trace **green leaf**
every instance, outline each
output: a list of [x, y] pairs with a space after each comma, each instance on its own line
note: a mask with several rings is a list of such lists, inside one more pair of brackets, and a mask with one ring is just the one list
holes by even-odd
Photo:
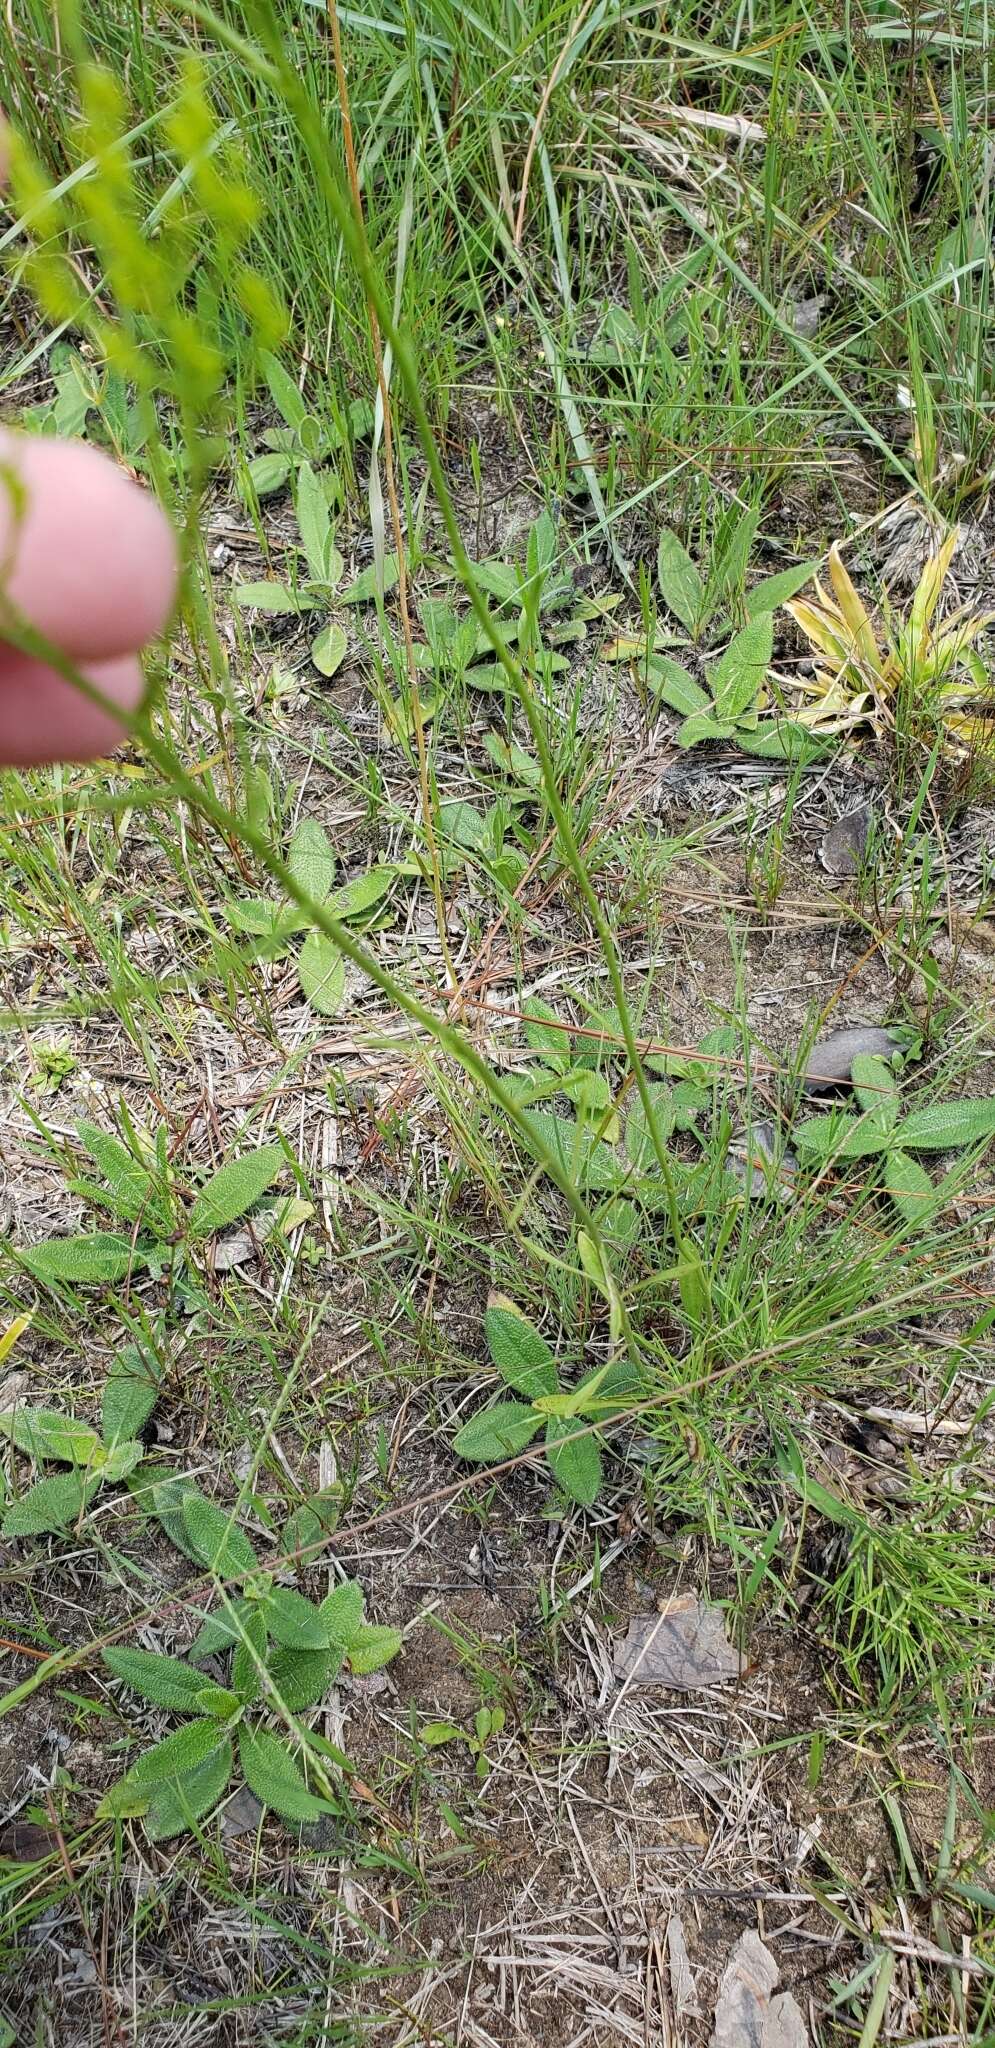
[[129, 1489], [144, 1513], [153, 1513], [160, 1521], [169, 1539], [181, 1553], [196, 1562], [200, 1562], [187, 1534], [182, 1512], [183, 1500], [197, 1493], [197, 1487], [184, 1475], [176, 1475], [168, 1467], [147, 1465], [143, 1462], [140, 1474], [129, 1476]]
[[346, 1649], [362, 1623], [364, 1602], [361, 1588], [356, 1581], [345, 1581], [336, 1586], [321, 1604], [320, 1610], [328, 1643]]
[[534, 1400], [538, 1395], [555, 1393], [559, 1384], [553, 1353], [541, 1335], [518, 1309], [509, 1304], [489, 1306], [485, 1316], [485, 1330], [492, 1360], [506, 1383], [528, 1400]]
[[856, 1096], [861, 1108], [873, 1117], [875, 1126], [883, 1133], [892, 1129], [897, 1119], [899, 1107], [899, 1093], [897, 1077], [893, 1067], [881, 1056], [868, 1054], [855, 1054], [851, 1066], [851, 1076]]
[[101, 1483], [115, 1483], [128, 1477], [141, 1461], [144, 1455], [144, 1447], [139, 1441], [125, 1441], [118, 1443], [103, 1453], [104, 1460], [99, 1473]]
[[445, 1721], [435, 1721], [427, 1724], [418, 1731], [419, 1740], [425, 1745], [431, 1748], [442, 1746], [455, 1741], [467, 1741], [466, 1732], [453, 1723]]
[[711, 699], [681, 664], [667, 656], [655, 654], [649, 658], [648, 668], [653, 687], [654, 704], [661, 701], [684, 716], [705, 712], [711, 710]]
[[186, 1723], [138, 1758], [127, 1774], [127, 1781], [140, 1785], [152, 1785], [184, 1774], [199, 1767], [221, 1747], [223, 1741], [216, 1719], [203, 1719]]
[[298, 472], [296, 492], [296, 514], [301, 540], [311, 579], [319, 585], [329, 582], [330, 555], [332, 544], [332, 530], [328, 507], [322, 488], [309, 462], [303, 462]]
[[250, 1617], [257, 1611], [253, 1603], [237, 1599], [229, 1608], [221, 1608], [215, 1613], [206, 1617], [187, 1653], [190, 1661], [197, 1662], [242, 1641]]
[[678, 745], [685, 750], [707, 741], [717, 741], [732, 738], [736, 729], [731, 721], [720, 722], [708, 714], [696, 713], [684, 719], [675, 736]]
[[281, 938], [288, 939], [298, 931], [306, 928], [308, 919], [295, 905], [273, 902], [266, 899], [243, 899], [239, 901], [230, 901], [222, 905], [222, 913], [228, 923], [235, 931], [271, 940]]
[[785, 603], [807, 584], [818, 571], [819, 565], [816, 560], [777, 573], [763, 580], [745, 595], [745, 609], [748, 618], [754, 618], [763, 613], [772, 613], [781, 605]]
[[595, 1140], [572, 1119], [534, 1108], [521, 1111], [522, 1120], [552, 1155], [563, 1173], [581, 1186], [596, 1191], [606, 1191], [616, 1188], [623, 1176], [623, 1168], [610, 1147], [602, 1141]]
[[526, 1449], [542, 1425], [543, 1417], [519, 1401], [500, 1402], [475, 1416], [461, 1428], [454, 1439], [453, 1448], [457, 1455], [474, 1462], [499, 1462]]
[[267, 1669], [273, 1692], [287, 1710], [300, 1713], [326, 1697], [342, 1666], [344, 1651], [340, 1644], [318, 1651], [276, 1649], [267, 1658]]
[[286, 1744], [264, 1729], [251, 1729], [243, 1724], [239, 1732], [239, 1757], [246, 1781], [250, 1789], [263, 1804], [271, 1807], [284, 1819], [300, 1822], [316, 1820], [334, 1809], [325, 1800], [317, 1798], [308, 1791], [302, 1772]]
[[357, 1676], [369, 1674], [383, 1667], [399, 1653], [403, 1646], [403, 1633], [394, 1627], [363, 1624], [351, 1641], [346, 1654], [352, 1673]]
[[773, 625], [769, 613], [764, 613], [737, 632], [719, 661], [709, 672], [709, 685], [714, 699], [716, 715], [721, 720], [737, 719], [753, 704], [766, 678], [773, 652]]
[[78, 1471], [55, 1476], [38, 1481], [18, 1500], [9, 1505], [3, 1517], [2, 1526], [3, 1536], [10, 1538], [59, 1532], [76, 1521], [101, 1482], [98, 1476], [87, 1476]]
[[243, 1633], [234, 1653], [231, 1676], [233, 1688], [242, 1703], [250, 1703], [260, 1696], [262, 1685], [259, 1666], [265, 1655], [266, 1647], [266, 1630], [265, 1619], [258, 1605], [250, 1603], [244, 1619]]
[[293, 1649], [326, 1649], [329, 1645], [328, 1631], [319, 1609], [314, 1603], [292, 1588], [275, 1587], [261, 1606], [268, 1631], [279, 1645]]
[[241, 583], [235, 586], [232, 593], [235, 603], [242, 609], [253, 608], [267, 615], [281, 615], [298, 614], [302, 608], [300, 600], [288, 586], [272, 580]]
[[306, 939], [297, 961], [298, 976], [303, 995], [320, 1016], [335, 1017], [341, 1011], [345, 990], [345, 959], [334, 942], [322, 933], [312, 932]]
[[0, 1411], [0, 1430], [20, 1449], [40, 1463], [48, 1458], [83, 1467], [92, 1465], [102, 1450], [100, 1438], [92, 1428], [56, 1411], [30, 1407], [22, 1407], [17, 1409]]
[[293, 878], [316, 903], [324, 903], [333, 886], [337, 864], [335, 852], [327, 833], [316, 819], [305, 817], [298, 824], [288, 850], [287, 865]]
[[335, 621], [330, 621], [313, 639], [311, 645], [311, 660], [321, 675], [329, 679], [336, 674], [348, 650], [348, 637], [343, 627]]
[[262, 498], [279, 490], [286, 484], [291, 472], [291, 460], [285, 453], [264, 453], [253, 458], [248, 465], [248, 475], [256, 495]]
[[101, 1411], [101, 1425], [104, 1442], [109, 1447], [137, 1437], [148, 1419], [158, 1397], [160, 1368], [153, 1354], [131, 1345], [124, 1345], [116, 1356], [104, 1388]]
[[857, 1159], [889, 1151], [893, 1133], [881, 1131], [867, 1115], [857, 1119], [834, 1112], [806, 1119], [793, 1133], [793, 1142], [798, 1152], [808, 1152], [823, 1161], [839, 1158]]
[[231, 1741], [227, 1737], [201, 1765], [177, 1778], [163, 1781], [152, 1787], [144, 1823], [146, 1832], [152, 1840], [165, 1840], [185, 1831], [204, 1815], [212, 1810], [224, 1794], [230, 1778], [234, 1759]]
[[913, 1227], [923, 1227], [931, 1220], [937, 1205], [937, 1194], [930, 1177], [919, 1162], [900, 1150], [890, 1150], [882, 1170], [885, 1190], [906, 1223]]
[[557, 1073], [564, 1073], [570, 1064], [571, 1050], [571, 1037], [554, 1010], [542, 1001], [532, 998], [523, 1003], [526, 1042], [531, 1049], [540, 1054], [545, 1064]]
[[258, 353], [258, 361], [264, 375], [273, 402], [287, 426], [299, 433], [303, 422], [307, 416], [307, 407], [298, 387], [281, 363], [271, 352], [261, 349]]
[[337, 1527], [342, 1507], [342, 1496], [340, 1487], [334, 1486], [312, 1496], [289, 1515], [280, 1536], [280, 1550], [287, 1557], [310, 1551]]
[[113, 1197], [116, 1214], [134, 1221], [147, 1206], [153, 1186], [152, 1176], [116, 1137], [103, 1132], [95, 1125], [82, 1120], [77, 1127], [80, 1141], [96, 1164]]
[[33, 1277], [44, 1283], [57, 1282], [81, 1284], [112, 1283], [122, 1278], [134, 1267], [144, 1264], [145, 1254], [141, 1246], [133, 1247], [130, 1239], [113, 1233], [97, 1232], [89, 1235], [55, 1238], [41, 1242], [19, 1253], [21, 1260]]
[[328, 908], [333, 915], [343, 921], [366, 916], [393, 888], [396, 877], [392, 866], [386, 864], [371, 868], [344, 886], [329, 899]]
[[899, 1146], [930, 1150], [955, 1149], [972, 1145], [995, 1135], [995, 1098], [978, 1100], [970, 1099], [936, 1104], [914, 1111], [899, 1123], [894, 1133]]
[[[378, 591], [376, 564], [372, 564], [362, 572], [340, 597], [340, 602], [347, 604], [363, 603], [375, 599]], [[384, 560], [384, 594], [389, 593], [398, 583], [398, 560], [396, 554], [388, 553]]]
[[766, 718], [758, 729], [750, 732], [741, 727], [736, 733], [736, 743], [740, 750], [755, 758], [782, 760], [804, 760], [824, 754], [831, 743], [828, 739], [810, 734], [802, 727], [785, 720]]
[[600, 1489], [602, 1476], [600, 1454], [594, 1434], [577, 1436], [578, 1423], [576, 1418], [566, 1419], [550, 1418], [547, 1424], [546, 1439], [546, 1454], [557, 1484], [569, 1499], [583, 1506], [592, 1505]]
[[199, 1191], [191, 1207], [187, 1220], [188, 1234], [195, 1239], [201, 1239], [226, 1227], [240, 1218], [262, 1195], [274, 1180], [285, 1160], [284, 1147], [274, 1141], [228, 1162], [219, 1169]]
[[[625, 1123], [624, 1146], [627, 1155], [638, 1175], [659, 1175], [659, 1163], [642, 1100], [637, 1095], [633, 1100]], [[650, 1099], [660, 1140], [664, 1148], [675, 1127], [676, 1113], [673, 1092], [665, 1082], [647, 1083], [647, 1089]]]
[[665, 604], [694, 637], [702, 617], [705, 603], [705, 590], [702, 578], [679, 539], [671, 530], [664, 529], [660, 536], [657, 563], [658, 582]]
[[112, 1675], [130, 1689], [159, 1707], [193, 1715], [202, 1713], [201, 1702], [205, 1687], [204, 1675], [185, 1662], [162, 1654], [122, 1647], [102, 1649], [102, 1660]]
[[472, 805], [460, 800], [445, 802], [440, 808], [439, 821], [441, 834], [463, 850], [478, 851], [487, 844], [488, 834], [484, 819]]
[[255, 1553], [249, 1540], [225, 1512], [201, 1494], [192, 1492], [182, 1496], [181, 1513], [187, 1537], [198, 1561], [221, 1577], [227, 1579], [244, 1576], [258, 1569]]

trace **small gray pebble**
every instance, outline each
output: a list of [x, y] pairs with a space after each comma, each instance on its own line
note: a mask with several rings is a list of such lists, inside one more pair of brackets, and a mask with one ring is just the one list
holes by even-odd
[[850, 1082], [853, 1058], [859, 1054], [867, 1054], [890, 1058], [901, 1044], [898, 1032], [882, 1027], [856, 1026], [841, 1029], [831, 1034], [814, 1046], [806, 1064], [802, 1078], [803, 1091], [807, 1094], [819, 1094], [830, 1088], [845, 1085]]

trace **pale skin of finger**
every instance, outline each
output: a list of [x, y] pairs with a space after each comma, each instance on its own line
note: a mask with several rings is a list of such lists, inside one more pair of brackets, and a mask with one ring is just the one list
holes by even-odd
[[176, 544], [168, 522], [151, 496], [123, 475], [110, 458], [80, 442], [21, 435], [0, 431], [0, 590], [40, 633], [73, 658], [102, 660], [134, 652], [162, 630], [174, 598], [177, 574]]
[[[83, 696], [77, 688], [41, 662], [8, 647], [0, 649], [0, 764], [12, 767], [41, 766], [57, 761], [83, 761], [111, 753], [121, 742], [122, 730], [119, 721]], [[143, 695], [144, 679], [137, 655], [126, 655], [104, 662], [80, 663], [80, 672], [124, 711], [134, 710]]]
[[[0, 430], [0, 597], [73, 662], [114, 703], [130, 713], [141, 699], [144, 684], [137, 651], [163, 629], [175, 597], [178, 569], [176, 542], [167, 520], [151, 497], [122, 474], [108, 457], [80, 443], [37, 438]], [[54, 671], [0, 640], [0, 762], [19, 767], [90, 758], [112, 751], [121, 740], [121, 726]]]

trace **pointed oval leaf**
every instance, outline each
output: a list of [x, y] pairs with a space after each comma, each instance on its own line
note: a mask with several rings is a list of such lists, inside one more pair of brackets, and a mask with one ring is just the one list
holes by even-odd
[[269, 351], [260, 349], [258, 359], [273, 402], [287, 426], [298, 433], [307, 415], [307, 407], [298, 387], [280, 361]]
[[216, 1806], [227, 1788], [234, 1762], [232, 1743], [226, 1737], [211, 1755], [197, 1767], [179, 1776], [152, 1785], [144, 1823], [146, 1832], [152, 1840], [166, 1840], [187, 1830]]
[[110, 1647], [101, 1652], [103, 1662], [115, 1678], [157, 1706], [188, 1714], [200, 1714], [200, 1698], [205, 1686], [204, 1675], [183, 1661], [161, 1654], [123, 1647]]
[[506, 1383], [531, 1401], [540, 1395], [556, 1393], [558, 1381], [554, 1357], [547, 1343], [525, 1316], [513, 1307], [489, 1306], [485, 1316], [485, 1330], [492, 1360]]
[[897, 1076], [892, 1066], [878, 1055], [857, 1053], [854, 1057], [851, 1066], [851, 1078], [856, 1096], [861, 1108], [875, 1117], [876, 1125], [882, 1129], [891, 1129], [897, 1119], [899, 1107], [899, 1092]]
[[972, 1099], [934, 1104], [912, 1112], [896, 1126], [895, 1136], [898, 1146], [929, 1150], [956, 1149], [972, 1145], [995, 1135], [995, 1098], [976, 1100]]
[[100, 1468], [100, 1483], [114, 1483], [126, 1478], [141, 1461], [144, 1455], [144, 1446], [138, 1441], [125, 1441], [115, 1445], [112, 1449], [102, 1452], [104, 1462]]
[[267, 1670], [274, 1696], [291, 1712], [301, 1712], [321, 1701], [329, 1692], [342, 1666], [344, 1652], [340, 1645], [318, 1651], [277, 1649], [267, 1659]]
[[310, 463], [303, 462], [298, 471], [296, 493], [296, 511], [301, 540], [311, 579], [318, 584], [327, 583], [332, 535], [331, 522], [327, 503], [322, 488]]
[[764, 613], [747, 623], [732, 639], [718, 663], [709, 671], [709, 685], [713, 694], [716, 716], [721, 720], [736, 719], [754, 703], [770, 666], [773, 648], [773, 625], [770, 613]]
[[242, 609], [253, 608], [267, 615], [280, 615], [297, 614], [301, 608], [298, 598], [288, 586], [271, 580], [237, 584], [232, 592], [235, 601]]
[[142, 1247], [134, 1247], [129, 1238], [113, 1233], [98, 1232], [87, 1235], [49, 1239], [19, 1252], [20, 1259], [34, 1278], [44, 1283], [59, 1282], [78, 1284], [112, 1283], [122, 1278], [135, 1266], [145, 1262]]
[[125, 1345], [118, 1353], [105, 1384], [101, 1408], [101, 1425], [104, 1442], [108, 1447], [136, 1438], [148, 1419], [159, 1393], [160, 1367], [152, 1352], [142, 1351], [137, 1345]]
[[327, 1627], [317, 1606], [293, 1588], [274, 1587], [264, 1603], [262, 1609], [268, 1631], [279, 1645], [292, 1649], [325, 1649], [330, 1645]]
[[233, 1688], [243, 1703], [250, 1703], [258, 1698], [263, 1688], [259, 1667], [266, 1650], [266, 1629], [264, 1617], [258, 1605], [251, 1605], [244, 1618], [243, 1631], [234, 1655], [231, 1674]]
[[458, 1431], [452, 1447], [459, 1456], [474, 1462], [499, 1462], [520, 1452], [530, 1444], [542, 1425], [542, 1416], [520, 1402], [511, 1401], [499, 1403], [475, 1416]]
[[337, 864], [335, 852], [327, 833], [316, 819], [306, 817], [299, 822], [288, 849], [287, 865], [295, 880], [315, 902], [323, 903], [329, 894], [334, 882]]
[[819, 566], [816, 560], [777, 573], [764, 579], [745, 595], [745, 608], [748, 618], [753, 618], [764, 612], [771, 613], [790, 599], [809, 582]]
[[[371, 563], [341, 595], [340, 602], [347, 604], [363, 603], [375, 599], [379, 586], [376, 563]], [[383, 574], [383, 588], [385, 595], [396, 586], [398, 579], [398, 559], [396, 553], [389, 553], [384, 557]]]
[[334, 1588], [321, 1604], [320, 1612], [326, 1631], [326, 1639], [329, 1644], [346, 1649], [362, 1623], [364, 1603], [362, 1590], [356, 1581], [345, 1581]]
[[223, 1739], [215, 1720], [205, 1719], [186, 1723], [137, 1759], [128, 1772], [126, 1782], [142, 1785], [151, 1785], [198, 1768], [222, 1746]]
[[246, 1781], [250, 1789], [263, 1804], [271, 1807], [284, 1819], [301, 1822], [316, 1820], [334, 1810], [327, 1801], [316, 1797], [308, 1791], [302, 1772], [289, 1748], [269, 1731], [260, 1728], [252, 1729], [243, 1724], [239, 1733], [239, 1757]]
[[189, 1660], [196, 1663], [243, 1640], [248, 1617], [256, 1612], [254, 1606], [245, 1600], [238, 1600], [214, 1614], [207, 1616], [187, 1653]]
[[906, 1223], [913, 1227], [924, 1227], [930, 1220], [936, 1208], [937, 1195], [930, 1177], [918, 1160], [898, 1149], [893, 1149], [888, 1153], [883, 1170], [884, 1189]]
[[117, 1138], [85, 1120], [76, 1126], [80, 1140], [100, 1171], [113, 1197], [116, 1213], [134, 1221], [147, 1205], [153, 1186], [152, 1176]]
[[661, 533], [658, 547], [657, 570], [660, 591], [666, 605], [693, 636], [704, 613], [705, 591], [701, 576], [675, 533], [665, 528]]
[[364, 1624], [354, 1637], [348, 1648], [347, 1657], [351, 1671], [356, 1676], [368, 1674], [380, 1669], [395, 1657], [403, 1647], [403, 1632], [395, 1627]]
[[856, 1159], [872, 1156], [889, 1150], [893, 1135], [878, 1128], [870, 1117], [853, 1118], [830, 1114], [806, 1119], [792, 1135], [797, 1152], [810, 1154], [823, 1161], [837, 1158]]
[[557, 1073], [565, 1072], [570, 1063], [571, 1049], [571, 1036], [550, 1006], [538, 999], [532, 998], [523, 1003], [526, 1042], [531, 1049], [539, 1054], [547, 1066]]
[[561, 1172], [585, 1188], [600, 1192], [616, 1188], [624, 1175], [624, 1167], [606, 1143], [593, 1139], [572, 1120], [552, 1112], [528, 1109], [521, 1111], [521, 1118], [527, 1129], [533, 1131], [546, 1150], [551, 1153]]
[[654, 654], [649, 657], [648, 667], [655, 707], [661, 701], [685, 717], [698, 713], [707, 713], [711, 708], [711, 699], [681, 663], [664, 655]]
[[311, 660], [321, 675], [329, 679], [337, 673], [348, 650], [348, 637], [343, 627], [337, 621], [330, 621], [314, 638], [311, 645]]
[[98, 1476], [87, 1477], [80, 1471], [62, 1474], [38, 1481], [18, 1500], [9, 1505], [3, 1517], [2, 1528], [4, 1536], [10, 1538], [55, 1533], [73, 1525], [100, 1484]]
[[198, 1492], [185, 1493], [180, 1503], [182, 1518], [189, 1542], [199, 1562], [223, 1578], [236, 1578], [256, 1571], [257, 1561], [251, 1542], [226, 1512]]
[[594, 1434], [577, 1436], [578, 1422], [576, 1418], [565, 1419], [551, 1418], [547, 1424], [546, 1447], [547, 1458], [557, 1484], [569, 1499], [583, 1506], [592, 1506], [600, 1488], [602, 1475], [600, 1454]]
[[336, 917], [344, 921], [365, 916], [392, 890], [396, 877], [391, 865], [381, 865], [370, 869], [347, 884], [333, 895], [328, 904], [329, 911]]
[[29, 1407], [0, 1412], [0, 1428], [16, 1446], [39, 1462], [49, 1459], [80, 1466], [92, 1465], [96, 1456], [102, 1449], [100, 1438], [90, 1426], [52, 1410]]
[[298, 974], [302, 991], [308, 1002], [321, 1016], [334, 1017], [340, 1013], [345, 993], [345, 960], [337, 946], [324, 933], [314, 932], [306, 938], [297, 962]]
[[195, 1239], [203, 1238], [226, 1227], [240, 1218], [267, 1190], [285, 1162], [283, 1147], [274, 1141], [224, 1164], [198, 1192], [187, 1217], [188, 1234]]
[[249, 462], [248, 475], [256, 495], [261, 498], [276, 492], [285, 485], [291, 472], [291, 462], [288, 455], [274, 452], [258, 455]]

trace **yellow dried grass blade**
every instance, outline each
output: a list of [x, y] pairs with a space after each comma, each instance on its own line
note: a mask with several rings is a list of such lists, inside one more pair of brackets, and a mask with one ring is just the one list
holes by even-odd
[[835, 606], [831, 614], [818, 605], [802, 598], [787, 602], [785, 607], [812, 647], [840, 668], [846, 665], [850, 657], [846, 642], [834, 620]]
[[831, 582], [842, 614], [851, 635], [859, 660], [876, 674], [881, 672], [881, 657], [871, 619], [850, 578], [834, 543], [829, 552], [828, 563]]

